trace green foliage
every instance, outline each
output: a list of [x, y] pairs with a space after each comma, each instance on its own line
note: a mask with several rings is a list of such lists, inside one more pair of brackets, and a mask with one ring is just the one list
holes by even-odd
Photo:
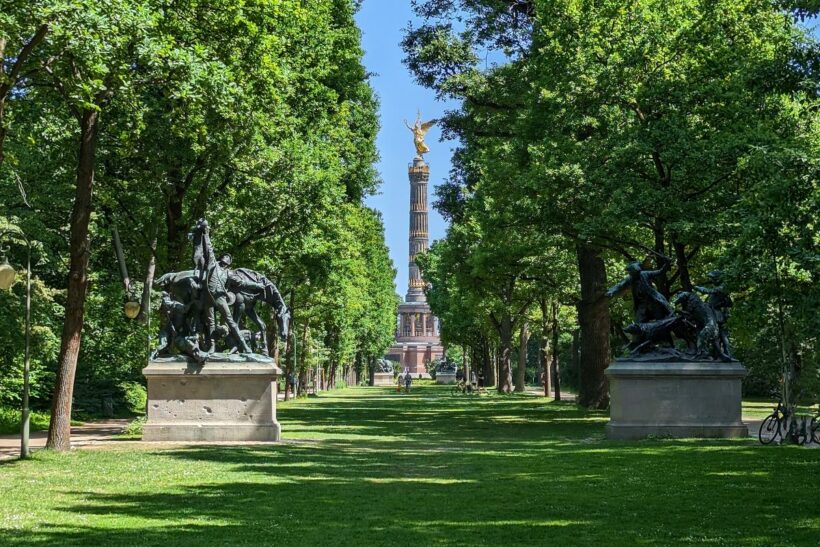
[[[517, 2], [425, 0], [415, 4], [424, 24], [408, 29], [404, 41], [406, 63], [420, 83], [462, 104], [444, 118], [445, 131], [461, 138], [452, 179], [439, 193], [438, 208], [452, 223], [445, 238], [422, 259], [426, 277], [435, 284], [429, 300], [442, 321], [443, 336], [474, 337], [485, 317], [507, 301], [513, 323], [534, 312], [523, 304], [545, 297], [569, 304], [580, 303], [573, 249], [579, 244], [596, 249], [606, 260], [610, 279], [621, 277], [624, 259], [659, 264], [670, 256], [675, 265], [658, 287], [667, 296], [703, 282], [706, 271], [723, 267], [736, 302], [731, 325], [737, 332], [736, 352], [753, 369], [746, 387], [749, 392], [767, 392], [783, 369], [797, 370], [807, 398], [815, 397], [818, 371], [817, 312], [820, 283], [817, 227], [819, 135], [816, 116], [820, 85], [816, 62], [817, 42], [772, 2], [732, 0], [705, 3], [695, 0], [578, 3], [573, 0]], [[630, 320], [629, 304], [611, 303], [613, 348], [623, 345], [623, 329]], [[507, 299], [492, 295], [515, 280]]]
[[145, 414], [147, 403], [147, 390], [142, 384], [135, 382], [123, 382], [118, 386], [122, 391], [124, 400], [130, 413], [135, 414]]
[[[25, 248], [12, 246], [8, 255], [10, 262], [17, 272], [16, 281], [9, 292], [0, 292], [0, 336], [0, 347], [5, 348], [0, 354], [0, 405], [18, 405], [22, 402], [25, 337]], [[55, 372], [55, 362], [59, 347], [60, 315], [62, 311], [59, 302], [61, 291], [47, 286], [34, 272], [32, 280], [31, 339], [31, 357], [30, 370], [31, 396], [34, 404], [48, 399]], [[0, 217], [0, 226], [9, 226], [4, 218]]]
[[[89, 253], [90, 285], [86, 300], [85, 325], [77, 370], [75, 400], [78, 412], [94, 415], [113, 405], [115, 413], [136, 411], [135, 391], [122, 382], [138, 382], [159, 320], [153, 311], [130, 323], [122, 315], [123, 290], [111, 243], [111, 226], [118, 225], [134, 290], [138, 295], [153, 260], [157, 274], [191, 266], [186, 234], [197, 218], [208, 216], [217, 248], [234, 254], [234, 264], [264, 272], [292, 303], [294, 332], [307, 338], [304, 366], [320, 361], [326, 370], [354, 367], [355, 355], [380, 356], [391, 341], [395, 318], [394, 273], [385, 245], [381, 219], [362, 202], [380, 183], [373, 166], [376, 159], [377, 103], [361, 60], [360, 33], [353, 18], [358, 3], [351, 0], [319, 0], [308, 5], [298, 0], [262, 0], [251, 3], [141, 0], [136, 2], [38, 0], [12, 3], [0, 19], [0, 33], [11, 35], [17, 48], [38, 24], [48, 20], [50, 29], [6, 105], [5, 161], [0, 166], [0, 203], [33, 240], [38, 241], [34, 325], [37, 332], [33, 354], [35, 403], [45, 407], [52, 389], [68, 258], [68, 218], [73, 204], [78, 142], [76, 113], [86, 108], [101, 112]], [[0, 316], [8, 352], [0, 354], [0, 401], [14, 402], [19, 395], [20, 315]], [[289, 357], [293, 348], [279, 346], [280, 356]], [[20, 306], [0, 294], [0, 305]], [[27, 190], [28, 202], [22, 200], [17, 181]]]
[[[0, 406], [0, 435], [10, 435], [19, 434], [21, 429], [21, 417], [22, 413], [20, 409], [4, 406]], [[41, 411], [32, 411], [30, 414], [30, 431], [39, 431], [48, 429], [50, 416], [49, 413]]]
[[147, 421], [146, 417], [142, 416], [135, 419], [130, 422], [121, 433], [122, 437], [138, 440], [142, 438], [143, 430], [144, 426]]

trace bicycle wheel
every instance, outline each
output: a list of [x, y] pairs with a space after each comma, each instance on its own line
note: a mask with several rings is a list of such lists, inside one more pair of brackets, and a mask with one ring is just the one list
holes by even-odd
[[801, 417], [792, 419], [792, 432], [791, 436], [794, 443], [801, 446], [811, 442], [811, 430], [808, 422], [808, 418]]
[[777, 415], [774, 414], [767, 417], [761, 424], [758, 435], [761, 444], [766, 445], [770, 444], [774, 441], [781, 435], [780, 422]]
[[461, 391], [458, 385], [455, 385], [451, 388], [450, 393], [453, 396], [459, 395]]
[[814, 443], [820, 444], [820, 415], [819, 415], [812, 418], [810, 427], [811, 439]]

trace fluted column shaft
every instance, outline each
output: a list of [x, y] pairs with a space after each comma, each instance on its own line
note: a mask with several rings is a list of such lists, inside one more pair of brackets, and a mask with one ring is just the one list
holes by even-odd
[[409, 245], [409, 273], [407, 302], [421, 302], [426, 301], [423, 289], [423, 281], [418, 267], [415, 260], [418, 255], [426, 251], [429, 245], [428, 222], [427, 188], [429, 179], [429, 167], [421, 158], [417, 157], [409, 168], [408, 172], [410, 183], [410, 216]]

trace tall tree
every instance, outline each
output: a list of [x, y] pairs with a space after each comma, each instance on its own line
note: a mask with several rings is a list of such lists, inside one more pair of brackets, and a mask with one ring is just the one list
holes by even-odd
[[[31, 208], [24, 207], [11, 185], [0, 185], [1, 202], [44, 244], [43, 276], [61, 304], [68, 266], [67, 316], [55, 403], [54, 447], [66, 447], [72, 385], [79, 360], [80, 399], [101, 380], [108, 384], [138, 378], [145, 352], [146, 325], [117, 321], [122, 294], [110, 246], [110, 224], [119, 225], [128, 266], [144, 282], [143, 293], [150, 295], [152, 267], [162, 272], [186, 265], [185, 235], [192, 222], [205, 214], [213, 224], [215, 245], [235, 255], [235, 262], [265, 272], [294, 304], [294, 333], [312, 350], [303, 363], [351, 366], [357, 350], [376, 356], [389, 345], [394, 319], [393, 271], [384, 244], [382, 221], [361, 202], [380, 184], [372, 163], [376, 160], [377, 104], [361, 61], [360, 33], [353, 18], [358, 3], [351, 0], [322, 0], [307, 6], [299, 0], [262, 0], [252, 3], [183, 1], [170, 3], [150, 0], [141, 3], [43, 2], [49, 6], [49, 31], [29, 59], [29, 70], [9, 95], [8, 157], [30, 189]], [[22, 19], [23, 2], [14, 14]], [[293, 346], [280, 351], [292, 356]]]
[[70, 422], [74, 379], [81, 341], [88, 284], [88, 264], [90, 253], [89, 227], [93, 208], [93, 194], [97, 157], [97, 146], [101, 128], [101, 116], [117, 93], [128, 87], [135, 51], [144, 48], [153, 19], [144, 5], [131, 2], [77, 2], [52, 23], [48, 48], [44, 47], [40, 68], [45, 82], [59, 95], [76, 122], [78, 131], [77, 160], [74, 195], [70, 220], [69, 261], [66, 306], [47, 447], [66, 451], [70, 445]]

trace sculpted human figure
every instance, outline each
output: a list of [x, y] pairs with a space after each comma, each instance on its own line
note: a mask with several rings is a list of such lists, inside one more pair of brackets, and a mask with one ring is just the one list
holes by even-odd
[[640, 262], [634, 261], [628, 264], [625, 269], [628, 274], [628, 277], [607, 291], [606, 296], [610, 298], [617, 296], [629, 290], [632, 296], [636, 323], [641, 323], [664, 319], [673, 315], [673, 310], [667, 299], [653, 286], [653, 280], [666, 272], [669, 267], [669, 261], [665, 262], [659, 270], [644, 270]]
[[174, 340], [178, 332], [184, 330], [185, 314], [189, 308], [181, 303], [173, 300], [168, 292], [162, 292], [160, 308], [160, 330], [158, 338], [158, 344], [153, 353], [152, 358], [162, 355], [167, 355], [171, 354]]
[[161, 327], [158, 347], [154, 350], [151, 359], [161, 356], [171, 355], [174, 347], [179, 351], [191, 357], [201, 365], [207, 358], [207, 353], [201, 350], [199, 346], [199, 322], [196, 314], [191, 314], [190, 310], [196, 304], [191, 301], [187, 304], [174, 300], [168, 292], [163, 292], [160, 307]]
[[685, 318], [691, 320], [697, 329], [697, 357], [707, 357], [728, 361], [732, 358], [724, 352], [721, 346], [718, 321], [714, 310], [696, 295], [690, 292], [683, 291], [677, 294], [674, 299], [674, 303], [680, 307]]
[[413, 134], [414, 143], [418, 155], [421, 156], [431, 151], [424, 141], [424, 137], [429, 130], [436, 122], [436, 120], [432, 120], [422, 123], [420, 112], [419, 112], [416, 120], [413, 126], [409, 125], [406, 120], [404, 122], [406, 126]]
[[725, 290], [722, 281], [723, 273], [718, 270], [708, 272], [707, 277], [713, 286], [712, 288], [700, 286], [695, 286], [694, 290], [699, 293], [707, 295], [707, 303], [715, 314], [719, 330], [720, 341], [723, 353], [729, 357], [733, 357], [731, 352], [728, 335], [728, 329], [726, 325], [730, 315], [730, 309], [733, 305], [733, 301], [729, 295]]
[[211, 338], [216, 326], [215, 312], [218, 310], [227, 324], [228, 329], [233, 341], [237, 342], [239, 348], [242, 353], [252, 353], [251, 349], [243, 336], [230, 308], [229, 295], [232, 291], [243, 290], [257, 292], [264, 290], [263, 286], [259, 284], [245, 281], [232, 273], [229, 268], [232, 263], [231, 255], [224, 254], [217, 260], [213, 259], [214, 255], [209, 238], [206, 234], [204, 241], [206, 249], [206, 282], [205, 286], [206, 310], [206, 333], [213, 351], [214, 342]]
[[222, 254], [217, 261], [210, 239], [208, 226], [205, 220], [200, 220], [193, 230], [194, 241], [200, 249], [194, 251], [194, 257], [202, 253], [205, 275], [204, 290], [201, 295], [205, 312], [206, 340], [209, 346], [209, 353], [213, 353], [215, 349], [215, 340], [213, 335], [217, 326], [215, 312], [219, 311], [227, 324], [229, 334], [237, 344], [239, 349], [243, 353], [252, 353], [251, 349], [240, 332], [239, 327], [231, 312], [229, 299], [230, 289], [237, 290], [260, 291], [265, 288], [257, 283], [246, 282], [237, 276], [232, 276], [229, 268], [232, 262], [232, 257], [227, 254]]

